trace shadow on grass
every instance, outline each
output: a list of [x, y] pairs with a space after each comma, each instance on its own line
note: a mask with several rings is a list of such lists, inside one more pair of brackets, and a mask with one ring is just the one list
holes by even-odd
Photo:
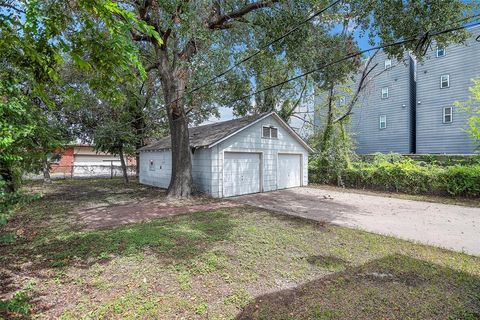
[[[402, 255], [392, 255], [368, 263], [359, 267], [349, 268], [342, 272], [338, 272], [326, 277], [312, 281], [294, 288], [280, 291], [258, 297], [242, 310], [236, 319], [398, 319], [480, 319], [480, 278], [468, 274]], [[308, 258], [308, 260], [316, 263], [341, 264], [342, 261], [332, 261], [326, 257]]]
[[209, 244], [229, 238], [231, 230], [234, 224], [229, 215], [219, 209], [218, 211], [183, 215], [150, 222], [131, 225], [114, 229], [74, 233], [36, 245], [27, 251], [23, 252], [23, 257], [34, 263], [33, 265], [50, 267], [67, 266], [73, 263], [77, 266], [83, 266], [87, 267], [103, 260], [107, 260], [112, 256], [135, 254], [147, 248], [151, 253], [160, 255], [164, 258], [175, 260], [192, 258], [208, 249]]
[[[144, 185], [139, 184], [137, 180], [133, 180], [128, 184], [124, 184], [123, 180], [119, 179], [83, 179], [79, 180], [72, 180], [56, 181], [51, 185], [46, 186], [54, 190], [43, 196], [42, 201], [45, 202], [57, 201], [64, 202], [69, 202], [88, 201], [105, 198], [111, 196], [126, 196], [130, 197], [161, 196], [165, 196], [165, 190]], [[31, 184], [38, 189], [46, 185], [38, 184]]]
[[[55, 238], [23, 246], [14, 250], [2, 253], [2, 259], [0, 263], [0, 278], [8, 287], [2, 289], [2, 295], [6, 296], [20, 289], [19, 284], [12, 281], [19, 272], [19, 266], [27, 263], [29, 275], [39, 279], [50, 279], [49, 270], [71, 266], [87, 269], [93, 265], [105, 263], [118, 256], [126, 256], [145, 253], [158, 256], [164, 264], [173, 264], [179, 262], [187, 263], [207, 251], [216, 242], [229, 239], [235, 223], [225, 211], [216, 211], [179, 216], [108, 230], [85, 232], [75, 232]], [[4, 311], [7, 306], [3, 306]], [[8, 300], [3, 302], [10, 303]]]

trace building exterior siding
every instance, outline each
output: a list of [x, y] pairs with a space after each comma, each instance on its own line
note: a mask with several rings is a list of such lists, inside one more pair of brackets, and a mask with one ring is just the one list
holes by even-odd
[[[410, 71], [414, 63], [407, 53], [401, 61], [392, 59], [392, 67], [384, 71], [384, 63], [388, 58], [385, 53], [379, 52], [373, 59], [372, 66], [378, 64], [372, 73], [373, 78], [367, 86], [353, 109], [350, 129], [353, 136], [357, 153], [364, 154], [379, 152], [412, 153], [412, 132], [413, 128], [412, 121], [413, 106], [410, 97], [412, 89]], [[380, 128], [380, 116], [386, 116], [386, 128]], [[388, 98], [382, 98], [382, 88], [388, 88]]]
[[[470, 95], [469, 89], [472, 85], [471, 79], [480, 76], [480, 43], [474, 39], [480, 31], [480, 27], [472, 29], [474, 35], [467, 40], [465, 44], [447, 46], [445, 56], [436, 57], [436, 45], [433, 44], [422, 61], [417, 64], [417, 111], [416, 115], [417, 127], [417, 153], [471, 154], [475, 152], [475, 144], [466, 131], [469, 114], [454, 106], [455, 101], [465, 101], [469, 99]], [[443, 107], [453, 107], [453, 121], [449, 123], [443, 123]], [[440, 88], [440, 79], [441, 75], [449, 75], [450, 86], [446, 88]]]
[[[260, 121], [217, 145], [217, 149], [213, 149], [216, 156], [215, 161], [212, 161], [215, 167], [212, 171], [213, 175], [212, 195], [215, 197], [223, 197], [223, 160], [224, 152], [252, 152], [261, 153], [262, 173], [262, 191], [270, 191], [277, 190], [277, 169], [278, 153], [296, 153], [302, 155], [302, 185], [308, 185], [308, 151], [294, 138], [283, 127], [278, 121], [271, 116]], [[266, 139], [262, 138], [262, 126], [273, 126], [278, 128], [278, 139]]]
[[[401, 62], [393, 60], [391, 69], [377, 76], [370, 82], [354, 107], [350, 125], [350, 130], [358, 154], [386, 153], [393, 152], [404, 154], [414, 153], [423, 154], [472, 154], [478, 152], [478, 145], [469, 136], [467, 130], [469, 114], [454, 104], [458, 101], [467, 101], [471, 94], [469, 89], [472, 85], [472, 79], [480, 76], [480, 42], [476, 40], [480, 32], [480, 26], [470, 29], [471, 35], [464, 44], [451, 45], [445, 48], [446, 55], [437, 58], [437, 47], [433, 43], [420, 63], [406, 54]], [[325, 118], [325, 108], [315, 112], [315, 129], [320, 129]], [[385, 60], [389, 58], [382, 51], [374, 59], [374, 64], [378, 63], [377, 69], [383, 70]], [[445, 107], [453, 107], [453, 121], [448, 123], [443, 122], [443, 111]], [[440, 81], [442, 75], [448, 75], [450, 84], [448, 88], [441, 88]], [[381, 94], [384, 87], [389, 87], [389, 99], [382, 99]], [[386, 116], [386, 128], [381, 129], [379, 125], [380, 116]], [[324, 98], [321, 94], [316, 100], [321, 104], [325, 103]], [[374, 76], [379, 71], [373, 71]], [[356, 89], [354, 84], [352, 90]]]
[[[192, 156], [192, 171], [194, 188], [198, 191], [208, 194], [216, 198], [223, 197], [224, 152], [244, 152], [259, 153], [261, 157], [261, 192], [277, 190], [278, 158], [279, 153], [297, 154], [301, 155], [302, 179], [302, 185], [308, 185], [308, 150], [279, 123], [274, 117], [270, 115], [228, 138], [209, 148], [196, 149]], [[161, 151], [140, 151], [140, 183], [165, 188], [169, 186], [171, 175], [171, 151], [166, 149]], [[262, 126], [275, 126], [278, 130], [278, 139], [273, 139], [262, 138]], [[153, 169], [149, 166], [153, 160]]]

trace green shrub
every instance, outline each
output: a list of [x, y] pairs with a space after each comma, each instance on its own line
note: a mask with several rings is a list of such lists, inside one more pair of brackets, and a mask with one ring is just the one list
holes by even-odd
[[352, 163], [350, 167], [344, 168], [340, 171], [341, 180], [336, 176], [329, 176], [328, 170], [322, 170], [318, 169], [319, 162], [311, 161], [310, 166], [310, 180], [315, 183], [337, 184], [348, 187], [365, 188], [387, 191], [401, 192], [413, 194], [435, 194], [472, 197], [480, 196], [480, 164], [474, 164], [468, 165], [440, 166], [431, 161], [416, 161], [408, 157], [404, 157], [398, 154], [378, 154], [370, 161], [360, 161]]
[[447, 167], [442, 174], [440, 178], [448, 193], [454, 196], [458, 196], [460, 195], [465, 196], [476, 197], [480, 196], [480, 165], [472, 166], [460, 166], [459, 165], [455, 166]]

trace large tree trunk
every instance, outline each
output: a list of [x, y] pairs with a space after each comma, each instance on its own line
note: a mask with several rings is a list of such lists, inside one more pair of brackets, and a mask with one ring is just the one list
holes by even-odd
[[49, 159], [45, 159], [43, 165], [43, 173], [44, 179], [42, 180], [46, 183], [50, 183], [51, 182], [50, 169], [50, 164], [48, 160]]
[[129, 183], [129, 179], [128, 175], [126, 162], [125, 160], [125, 156], [123, 150], [123, 148], [120, 148], [119, 154], [120, 158], [121, 166], [124, 179], [124, 182], [128, 184]]
[[170, 94], [172, 91], [166, 93], [166, 101], [171, 102], [171, 105], [167, 106], [171, 139], [172, 167], [172, 172], [170, 184], [167, 191], [167, 196], [171, 198], [187, 198], [191, 196], [193, 183], [192, 176], [192, 158], [190, 146], [188, 124], [188, 119], [182, 106], [181, 107], [182, 101], [178, 100], [176, 102], [176, 95]]
[[322, 154], [324, 152], [330, 147], [329, 144], [333, 129], [333, 103], [334, 85], [332, 84], [329, 89], [328, 102], [327, 117], [324, 131], [321, 144], [321, 150]]

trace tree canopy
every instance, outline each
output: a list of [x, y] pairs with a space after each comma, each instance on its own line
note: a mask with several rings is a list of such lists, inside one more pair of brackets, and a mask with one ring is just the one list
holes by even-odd
[[[129, 148], [141, 146], [146, 136], [155, 134], [154, 125], [163, 124], [168, 126], [172, 141], [173, 172], [168, 194], [174, 197], [188, 197], [192, 191], [191, 160], [188, 126], [217, 113], [219, 106], [231, 107], [237, 115], [276, 110], [287, 120], [299, 105], [318, 88], [328, 89], [331, 85], [344, 83], [358, 69], [362, 56], [353, 54], [359, 51], [357, 36], [364, 34], [373, 43], [384, 44], [386, 52], [393, 57], [401, 57], [407, 49], [419, 56], [432, 39], [443, 45], [464, 40], [465, 34], [461, 30], [442, 34], [434, 32], [468, 23], [476, 2], [456, 0], [449, 1], [345, 0], [334, 1], [320, 0], [258, 0], [254, 1], [222, 0], [207, 1], [165, 0], [124, 0], [24, 1], [0, 0], [0, 54], [2, 69], [0, 111], [2, 115], [0, 144], [2, 177], [5, 181], [18, 163], [30, 163], [27, 150], [34, 148], [45, 154], [73, 137], [92, 139], [96, 136], [102, 149], [121, 141]], [[134, 133], [109, 142], [100, 138], [121, 125]], [[31, 137], [43, 137], [32, 147]], [[388, 45], [397, 41], [405, 41], [398, 45]]]

